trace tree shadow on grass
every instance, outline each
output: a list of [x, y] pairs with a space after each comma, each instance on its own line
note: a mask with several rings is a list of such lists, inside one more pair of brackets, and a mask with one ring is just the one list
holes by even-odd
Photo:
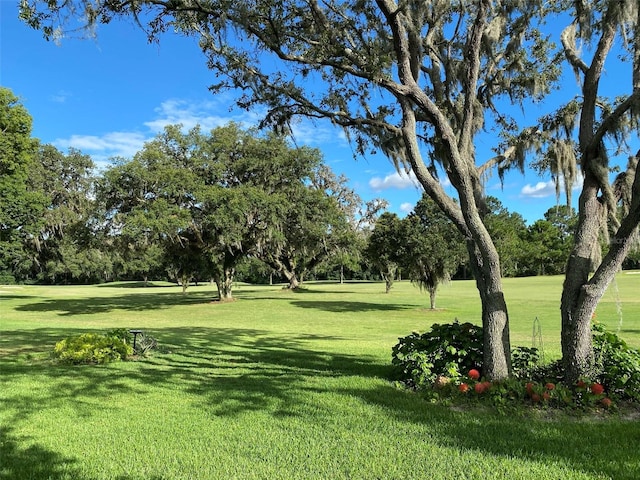
[[[158, 368], [166, 373], [166, 367], [170, 365], [165, 381], [172, 381], [200, 397], [212, 414], [222, 416], [232, 416], [249, 411], [267, 411], [277, 416], [293, 415], [308, 381], [320, 378], [331, 378], [345, 376], [377, 377], [384, 378], [389, 374], [389, 367], [375, 358], [320, 350], [311, 347], [309, 342], [324, 341], [341, 341], [340, 337], [320, 335], [308, 335], [276, 336], [270, 332], [249, 329], [173, 328], [156, 332], [172, 353], [171, 358], [156, 356], [146, 362], [146, 368]], [[153, 379], [140, 378], [143, 383]]]
[[0, 426], [0, 480], [80, 480], [81, 478], [77, 470], [76, 461], [72, 459], [64, 458], [56, 452], [48, 450], [36, 444], [28, 447], [23, 447], [25, 440], [13, 437], [10, 429]]
[[[56, 312], [60, 316], [103, 314], [118, 310], [142, 312], [164, 309], [180, 305], [190, 305], [206, 303], [216, 300], [217, 296], [213, 291], [209, 292], [197, 291], [183, 295], [177, 292], [163, 292], [161, 288], [154, 287], [144, 293], [137, 293], [109, 296], [96, 296], [80, 298], [50, 298], [38, 299], [31, 297], [30, 302], [14, 307], [17, 312]], [[289, 302], [294, 306], [307, 309], [314, 309], [337, 313], [350, 312], [396, 311], [401, 310], [414, 309], [416, 305], [408, 305], [355, 301], [294, 300], [289, 297], [283, 297], [256, 295], [252, 289], [236, 292], [236, 298], [252, 300], [276, 300]], [[307, 290], [302, 296], [315, 294], [350, 293], [345, 291], [332, 292]], [[14, 297], [24, 299], [24, 295]]]
[[[9, 357], [15, 359], [19, 356], [26, 356], [28, 361], [33, 355], [42, 357], [43, 354], [52, 352], [54, 347], [57, 342], [69, 336], [87, 333], [88, 330], [74, 328], [56, 329], [44, 329], [25, 330], [0, 330], [0, 362]], [[2, 370], [4, 363], [0, 363], [0, 373]]]
[[368, 390], [344, 390], [347, 394], [356, 395], [369, 403], [382, 407], [401, 421], [428, 425], [432, 434], [431, 439], [442, 446], [464, 450], [477, 451], [479, 455], [490, 455], [500, 458], [521, 459], [546, 464], [553, 463], [600, 477], [620, 480], [637, 480], [640, 476], [640, 430], [638, 421], [620, 421], [615, 418], [547, 418], [547, 414], [540, 410], [517, 416], [502, 415], [490, 410], [456, 411], [446, 406], [430, 405], [426, 402], [416, 402], [415, 394], [399, 390], [390, 385]]
[[[35, 391], [32, 396], [22, 391], [18, 396], [0, 395], [0, 407], [11, 408], [16, 421], [28, 418], [33, 412], [60, 407], [71, 402], [78, 415], [90, 415], [97, 402], [115, 395], [139, 395], [157, 388], [179, 389], [194, 395], [216, 415], [235, 415], [246, 411], [265, 410], [284, 415], [296, 402], [306, 381], [313, 378], [346, 376], [385, 377], [389, 368], [374, 358], [318, 350], [310, 347], [310, 341], [340, 341], [339, 337], [307, 335], [277, 336], [270, 332], [252, 329], [182, 328], [156, 329], [146, 332], [157, 338], [165, 353], [156, 353], [149, 358], [136, 362], [119, 362], [104, 366], [87, 365], [75, 366], [59, 365], [45, 359], [32, 361], [16, 355], [0, 355], [0, 389], [11, 382], [13, 377], [28, 375], [37, 383], [39, 378], [46, 378], [46, 391]], [[41, 351], [52, 348], [57, 340], [80, 332], [76, 329], [37, 329], [33, 330], [2, 332], [3, 350], [9, 350], [17, 345], [40, 345]]]
[[[345, 388], [346, 382], [334, 383], [336, 377], [388, 378], [389, 365], [377, 358], [345, 353], [339, 350], [340, 337], [307, 335], [282, 335], [255, 329], [191, 328], [160, 328], [151, 332], [167, 350], [142, 361], [98, 366], [71, 367], [0, 357], [0, 407], [14, 423], [26, 421], [35, 413], [72, 405], [78, 416], [92, 416], [97, 409], [124, 407], [122, 402], [109, 403], [111, 397], [144, 395], [154, 390], [185, 392], [182, 398], [200, 405], [206, 414], [221, 417], [233, 417], [251, 411], [263, 412], [276, 417], [305, 416], [307, 408], [331, 408], [331, 404], [312, 405], [316, 394], [337, 394], [359, 399], [379, 408], [380, 415], [392, 415], [401, 424], [409, 423], [424, 426], [431, 441], [444, 447], [497, 457], [560, 465], [598, 477], [628, 480], [640, 478], [639, 454], [640, 432], [637, 422], [557, 420], [502, 416], [489, 412], [460, 412], [427, 403], [414, 394], [407, 393], [383, 382]], [[67, 479], [63, 474], [73, 467], [72, 462], [59, 457], [54, 453], [35, 449], [34, 454], [36, 468], [43, 471], [49, 464], [53, 466], [52, 474], [35, 478]], [[32, 331], [8, 332], [7, 344], [49, 341], [75, 332], [67, 329], [37, 329]], [[20, 448], [20, 440], [3, 433], [8, 441], [4, 447], [0, 436], [0, 453], [11, 458], [10, 469], [21, 465], [29, 448]], [[25, 375], [41, 383], [33, 392], [22, 389], [17, 394], [3, 388]], [[315, 342], [336, 344], [336, 350], [319, 349]], [[17, 475], [0, 478], [27, 478]], [[327, 409], [326, 416], [336, 414]]]
[[118, 282], [102, 284], [95, 285], [96, 287], [101, 288], [119, 288], [130, 289], [147, 288], [151, 289], [164, 288], [174, 288], [177, 286], [174, 284], [161, 284], [155, 283], [151, 281], [146, 282], [142, 281], [129, 281], [127, 282]]
[[392, 311], [397, 311], [401, 310], [414, 309], [415, 305], [406, 305], [353, 301], [317, 301], [295, 300], [291, 302], [292, 305], [300, 308], [321, 310], [335, 313], [350, 312]]
[[107, 313], [117, 309], [128, 311], [149, 311], [168, 308], [178, 305], [188, 305], [205, 303], [211, 301], [213, 297], [212, 293], [206, 292], [195, 292], [185, 295], [173, 292], [169, 293], [155, 292], [151, 293], [140, 293], [107, 297], [95, 297], [64, 299], [49, 298], [44, 300], [17, 306], [15, 311], [34, 312], [59, 312], [58, 315], [65, 316], [70, 316], [84, 314], [94, 314]]
[[640, 333], [640, 329], [624, 329], [624, 328], [620, 330], [621, 335], [622, 334], [635, 335], [639, 335]]

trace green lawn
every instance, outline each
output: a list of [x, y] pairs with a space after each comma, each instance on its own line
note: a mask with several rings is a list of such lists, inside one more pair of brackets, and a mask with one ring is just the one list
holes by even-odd
[[[547, 420], [543, 410], [515, 418], [490, 413], [466, 412], [428, 403], [418, 395], [394, 388], [387, 379], [392, 344], [413, 330], [424, 331], [434, 322], [479, 321], [479, 303], [473, 282], [454, 282], [440, 289], [437, 312], [426, 309], [428, 297], [406, 282], [399, 282], [387, 296], [381, 283], [314, 283], [298, 294], [275, 287], [238, 286], [235, 292], [238, 301], [226, 304], [213, 303], [211, 286], [193, 288], [183, 297], [178, 287], [160, 285], [144, 288], [136, 284], [78, 287], [0, 287], [0, 480], [57, 479], [357, 479], [640, 479], [640, 423], [620, 418]], [[99, 366], [68, 367], [50, 364], [46, 356], [58, 339], [84, 331], [103, 331], [114, 328], [141, 328], [156, 337], [164, 349], [147, 360]], [[559, 356], [559, 299], [562, 277], [507, 279], [504, 286], [510, 307], [513, 344], [531, 345], [534, 318], [540, 321], [547, 358]], [[599, 307], [597, 317], [634, 346], [640, 346], [640, 275], [622, 273]]]

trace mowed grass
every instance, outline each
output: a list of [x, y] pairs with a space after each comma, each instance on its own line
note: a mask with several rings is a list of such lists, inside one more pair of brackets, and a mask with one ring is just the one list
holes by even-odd
[[[311, 283], [300, 293], [264, 286], [239, 285], [234, 292], [238, 301], [222, 304], [210, 301], [214, 294], [210, 286], [193, 287], [182, 297], [179, 287], [162, 284], [146, 287], [130, 283], [80, 287], [0, 287], [0, 479], [122, 479], [502, 479], [640, 479], [640, 423], [619, 417], [547, 420], [544, 410], [515, 417], [490, 412], [462, 411], [428, 403], [421, 396], [395, 388], [388, 379], [391, 348], [400, 336], [428, 329], [433, 322], [479, 321], [480, 305], [473, 281], [445, 284], [438, 297], [438, 311], [427, 310], [427, 297], [409, 283], [399, 281], [388, 296], [380, 283]], [[148, 359], [101, 366], [59, 366], [47, 359], [56, 341], [75, 333], [137, 327], [156, 337], [163, 348]], [[546, 358], [559, 357], [559, 301], [562, 279], [556, 276], [505, 280], [513, 343], [530, 346], [535, 317], [540, 321]], [[597, 317], [634, 346], [640, 346], [640, 275], [621, 273], [598, 308]]]

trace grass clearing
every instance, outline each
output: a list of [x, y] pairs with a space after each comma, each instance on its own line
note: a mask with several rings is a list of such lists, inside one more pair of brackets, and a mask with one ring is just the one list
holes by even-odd
[[[379, 283], [314, 283], [298, 293], [267, 286], [239, 285], [235, 292], [238, 301], [224, 304], [211, 301], [213, 290], [210, 286], [192, 287], [186, 297], [172, 285], [111, 284], [104, 286], [52, 287], [0, 287], [0, 479], [106, 479], [406, 479], [431, 477], [439, 479], [640, 479], [639, 422], [619, 419], [546, 420], [544, 410], [526, 417], [512, 418], [491, 413], [463, 412], [428, 403], [417, 395], [394, 388], [387, 379], [392, 344], [413, 330], [424, 331], [434, 322], [479, 321], [480, 306], [473, 282], [454, 282], [441, 288], [436, 312], [427, 310], [428, 297], [406, 282], [398, 282], [388, 296]], [[70, 367], [50, 364], [48, 354], [57, 340], [76, 333], [114, 328], [141, 328], [157, 338], [164, 349], [147, 360], [98, 366]], [[556, 276], [504, 280], [514, 344], [531, 345], [533, 318], [540, 319], [547, 357], [559, 356], [559, 300], [562, 278]], [[598, 308], [597, 317], [634, 346], [640, 346], [640, 275], [621, 274]]]

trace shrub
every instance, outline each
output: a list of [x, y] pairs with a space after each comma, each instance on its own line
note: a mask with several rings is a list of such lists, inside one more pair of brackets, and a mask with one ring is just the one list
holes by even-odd
[[398, 343], [392, 348], [392, 361], [397, 379], [414, 388], [430, 386], [438, 376], [445, 376], [451, 378], [458, 378], [473, 368], [481, 369], [482, 361], [483, 333], [481, 327], [468, 323], [461, 324], [458, 320], [451, 324], [434, 324], [428, 332], [421, 334], [415, 332], [408, 336], [399, 339]]
[[512, 348], [511, 354], [512, 370], [514, 378], [523, 379], [530, 379], [532, 371], [539, 366], [540, 359], [540, 355], [537, 348], [531, 348], [520, 346]]
[[113, 361], [124, 360], [129, 355], [133, 353], [132, 347], [124, 340], [115, 336], [92, 333], [85, 333], [64, 339], [56, 343], [53, 354], [55, 358], [59, 359], [62, 363], [77, 364], [104, 364]]
[[604, 325], [595, 323], [592, 327], [595, 365], [594, 379], [603, 385], [606, 391], [619, 397], [635, 401], [640, 401], [640, 352], [630, 347], [614, 333], [607, 331]]
[[106, 332], [106, 336], [110, 337], [114, 337], [123, 341], [128, 344], [131, 344], [133, 341], [133, 335], [128, 329], [121, 328], [117, 329], [113, 329]]

